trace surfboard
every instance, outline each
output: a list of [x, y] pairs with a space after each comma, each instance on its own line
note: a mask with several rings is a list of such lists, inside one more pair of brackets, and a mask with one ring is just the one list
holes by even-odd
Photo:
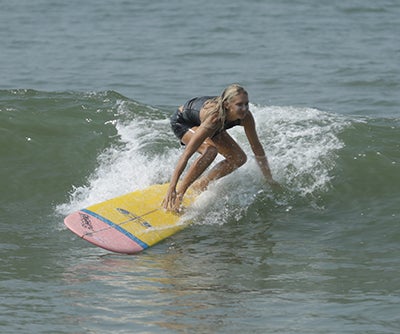
[[[167, 191], [169, 184], [164, 184], [160, 185], [153, 185], [145, 189], [132, 192], [85, 208], [72, 213], [63, 220], [68, 229], [83, 239], [95, 245], [110, 251], [127, 254], [134, 254], [146, 249], [171, 236], [186, 227], [190, 222], [182, 221], [180, 214], [167, 211], [162, 208], [161, 203]], [[189, 193], [184, 199], [183, 206], [187, 207], [194, 201], [195, 197]]]

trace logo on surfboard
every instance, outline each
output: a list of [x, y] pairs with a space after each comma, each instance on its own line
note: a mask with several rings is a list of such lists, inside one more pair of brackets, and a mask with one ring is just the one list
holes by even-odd
[[116, 208], [117, 211], [122, 214], [129, 217], [130, 219], [130, 221], [137, 221], [143, 226], [146, 228], [151, 228], [152, 226], [151, 224], [146, 221], [142, 219], [143, 218], [132, 213], [125, 209], [121, 208]]
[[87, 214], [81, 213], [81, 212], [79, 213], [80, 217], [81, 225], [82, 227], [91, 231], [94, 231], [93, 225], [92, 225], [90, 216]]

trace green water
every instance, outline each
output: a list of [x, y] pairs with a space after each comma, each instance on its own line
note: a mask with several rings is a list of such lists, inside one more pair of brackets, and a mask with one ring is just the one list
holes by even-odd
[[[136, 257], [113, 255], [80, 240], [63, 227], [62, 220], [66, 214], [89, 204], [158, 182], [167, 181], [181, 149], [169, 132], [168, 115], [174, 110], [150, 108], [114, 92], [84, 93], [51, 93], [32, 91], [1, 91], [1, 125], [2, 187], [1, 236], [1, 287], [3, 302], [0, 323], [7, 331], [24, 331], [30, 328], [37, 332], [188, 332], [238, 332], [242, 330], [257, 332], [316, 328], [315, 332], [361, 329], [377, 332], [396, 329], [399, 282], [398, 275], [399, 159], [399, 120], [345, 117], [309, 108], [252, 106], [253, 111], [275, 175], [285, 188], [284, 193], [274, 193], [264, 184], [253, 159], [237, 172], [214, 185], [193, 211], [195, 225]], [[248, 152], [247, 144], [239, 128], [231, 132]]]
[[[5, 333], [260, 333], [398, 333], [400, 329], [399, 215], [400, 173], [399, 23], [400, 7], [398, 1], [349, 0], [345, 2], [297, 1], [247, 1], [246, 5], [225, 1], [74, 1], [64, 2], [20, 0], [0, 3], [1, 78], [0, 83], [0, 332]], [[168, 181], [182, 148], [170, 131], [168, 118], [178, 105], [197, 95], [216, 95], [230, 82], [239, 82], [247, 88], [260, 139], [265, 147], [275, 177], [285, 189], [279, 194], [265, 186], [241, 128], [229, 130], [248, 154], [248, 162], [236, 172], [212, 185], [191, 211], [194, 225], [135, 257], [112, 254], [82, 241], [64, 227], [63, 218], [72, 211], [155, 183]]]

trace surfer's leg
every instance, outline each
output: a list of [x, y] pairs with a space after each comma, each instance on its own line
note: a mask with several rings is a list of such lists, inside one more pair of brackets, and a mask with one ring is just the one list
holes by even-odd
[[220, 162], [213, 167], [209, 172], [200, 178], [193, 184], [193, 188], [201, 190], [205, 190], [210, 182], [214, 180], [218, 179], [229, 174], [244, 164], [247, 160], [247, 156], [241, 148], [231, 136], [225, 131], [223, 131], [215, 137], [212, 140], [219, 153], [223, 155], [226, 158]]
[[[199, 178], [199, 177], [210, 165], [214, 160], [218, 154], [218, 150], [211, 139], [207, 139], [198, 149], [200, 156], [192, 163], [187, 172], [178, 186], [178, 194], [184, 194], [190, 185]], [[182, 142], [186, 144], [190, 139], [193, 135], [195, 128], [188, 131], [182, 138]]]

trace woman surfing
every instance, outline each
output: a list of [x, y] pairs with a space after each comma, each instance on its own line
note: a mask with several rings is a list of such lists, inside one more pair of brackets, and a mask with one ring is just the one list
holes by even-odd
[[[267, 182], [272, 186], [279, 186], [277, 182], [273, 179], [265, 152], [259, 140], [256, 130], [255, 121], [249, 109], [248, 93], [244, 88], [236, 84], [232, 84], [225, 89], [221, 95], [216, 97], [206, 96], [194, 98], [188, 101], [175, 112], [171, 119], [171, 126], [175, 134], [185, 146], [184, 150], [178, 161], [171, 178], [170, 185], [162, 204], [165, 209], [178, 212], [185, 193], [190, 186], [199, 192], [205, 190], [210, 182], [216, 180], [229, 174], [244, 164], [247, 160], [247, 156], [237, 143], [226, 131], [235, 126], [243, 126], [246, 135], [258, 164]], [[180, 182], [178, 182], [190, 159], [195, 152], [201, 153], [199, 157], [194, 161]], [[215, 159], [219, 153], [225, 158], [218, 163], [206, 174], [202, 175]]]

